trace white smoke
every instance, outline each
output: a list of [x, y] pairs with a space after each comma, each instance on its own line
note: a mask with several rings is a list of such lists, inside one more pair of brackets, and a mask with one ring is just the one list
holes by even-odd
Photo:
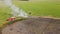
[[12, 6], [12, 1], [10, 0], [4, 0], [6, 4], [6, 5], [11, 6]]
[[28, 17], [28, 14], [25, 12], [20, 8], [19, 8], [13, 4], [12, 5], [12, 1], [10, 0], [4, 0], [7, 6], [8, 5], [11, 9], [12, 10], [11, 13], [13, 16], [14, 17], [18, 17], [19, 16], [24, 17]]

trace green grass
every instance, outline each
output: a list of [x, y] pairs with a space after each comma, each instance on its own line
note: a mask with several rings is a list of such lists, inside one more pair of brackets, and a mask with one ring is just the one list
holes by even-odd
[[9, 13], [9, 9], [5, 8], [7, 9], [2, 8], [4, 7], [0, 7], [0, 25], [1, 27], [4, 22], [5, 24], [6, 19], [10, 16]]
[[19, 2], [15, 2], [16, 5], [21, 8], [25, 10], [26, 12], [27, 10], [27, 13], [31, 12], [32, 14], [32, 16], [42, 16], [40, 15], [46, 16], [51, 15], [55, 17], [60, 17], [60, 3], [58, 2], [48, 2], [44, 1], [46, 2], [35, 2], [37, 3], [33, 2], [35, 3], [27, 2], [23, 3]]
[[[60, 17], [60, 1], [55, 2], [57, 1], [46, 1], [34, 2], [23, 2], [13, 1], [14, 4], [28, 13], [31, 12], [32, 13], [31, 16], [49, 16], [50, 15], [56, 17]], [[1, 26], [4, 22], [5, 24], [5, 20], [11, 15], [9, 15], [10, 9], [9, 8], [3, 9], [5, 8], [0, 7], [0, 24]]]

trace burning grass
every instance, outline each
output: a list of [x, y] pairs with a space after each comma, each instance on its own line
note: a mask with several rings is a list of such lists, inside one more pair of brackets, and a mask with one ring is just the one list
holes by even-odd
[[[45, 16], [52, 15], [54, 17], [60, 17], [60, 5], [57, 4], [60, 4], [60, 2], [56, 1], [58, 2], [54, 1], [44, 1], [40, 2], [42, 1], [38, 2], [23, 2], [17, 1], [13, 1], [14, 4], [20, 8], [21, 8], [27, 12], [27, 13], [31, 12], [31, 14], [29, 15], [34, 16], [42, 16], [40, 15]], [[4, 9], [1, 5], [0, 8], [0, 27], [4, 26], [2, 25], [6, 23], [4, 22], [8, 22], [5, 20], [10, 17], [10, 11], [9, 7], [5, 8]]]
[[23, 18], [19, 17], [17, 18], [13, 21], [4, 21], [0, 26], [0, 34], [1, 34], [1, 30], [8, 25], [10, 25], [18, 21], [21, 21], [26, 19], [27, 18]]

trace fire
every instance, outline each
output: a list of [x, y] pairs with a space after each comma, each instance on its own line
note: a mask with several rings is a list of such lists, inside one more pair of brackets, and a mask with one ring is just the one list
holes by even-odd
[[19, 8], [12, 3], [12, 0], [4, 0], [7, 6], [9, 6], [11, 10], [11, 15], [12, 15], [9, 19], [8, 17], [8, 21], [14, 21], [15, 19], [15, 17], [23, 17], [27, 18], [28, 16], [29, 15], [25, 12], [20, 8]]
[[11, 17], [6, 20], [8, 21], [14, 21], [15, 19], [15, 17]]

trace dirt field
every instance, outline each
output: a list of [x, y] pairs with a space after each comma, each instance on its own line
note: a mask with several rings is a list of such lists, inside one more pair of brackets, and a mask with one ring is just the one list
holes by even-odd
[[60, 34], [60, 19], [56, 19], [48, 18], [42, 18], [39, 17], [35, 18], [28, 18], [24, 20], [20, 21], [18, 21], [10, 25], [9, 25], [2, 30], [2, 34]]

